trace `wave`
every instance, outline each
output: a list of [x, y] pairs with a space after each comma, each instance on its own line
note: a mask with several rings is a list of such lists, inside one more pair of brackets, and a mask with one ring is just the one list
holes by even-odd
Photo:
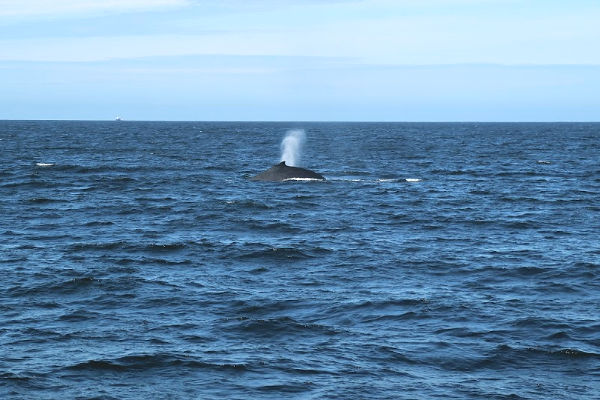
[[372, 323], [393, 322], [414, 320], [428, 318], [425, 314], [413, 312], [414, 311], [407, 311], [407, 312], [396, 314], [386, 314], [370, 316], [365, 316], [361, 318], [361, 321], [365, 323]]
[[387, 307], [403, 307], [422, 306], [430, 303], [429, 299], [423, 298], [407, 298], [405, 299], [394, 299], [374, 301], [370, 300], [365, 301], [356, 303], [350, 303], [345, 305], [345, 307], [349, 307], [349, 309], [356, 310], [365, 308], [370, 309], [380, 310]]
[[124, 241], [118, 241], [114, 242], [83, 242], [75, 243], [69, 246], [69, 251], [74, 252], [92, 250], [105, 250], [126, 249], [133, 245], [131, 245]]
[[152, 171], [158, 169], [158, 166], [145, 164], [143, 165], [133, 165], [129, 166], [125, 165], [106, 164], [106, 165], [101, 164], [97, 165], [71, 164], [62, 164], [42, 162], [38, 162], [34, 165], [37, 167], [44, 168], [54, 167], [52, 169], [56, 171], [73, 172], [73, 173], [82, 174], [109, 173], [131, 173]]
[[39, 189], [45, 189], [47, 188], [52, 189], [56, 189], [56, 183], [49, 180], [38, 179], [37, 177], [33, 176], [28, 178], [15, 181], [11, 181], [0, 184], [0, 187], [7, 188], [16, 188]]
[[476, 170], [471, 170], [455, 169], [457, 170], [449, 169], [435, 169], [430, 172], [436, 175], [455, 176], [469, 175], [470, 176], [478, 176], [483, 172]]
[[200, 240], [202, 241], [161, 242], [143, 243], [128, 241], [102, 242], [80, 242], [72, 244], [68, 247], [71, 252], [100, 251], [110, 252], [115, 250], [119, 250], [131, 252], [166, 253], [171, 252], [176, 252], [190, 248], [210, 248], [214, 246], [209, 242]]
[[130, 371], [144, 371], [158, 369], [172, 368], [179, 371], [183, 368], [190, 369], [203, 369], [217, 371], [229, 371], [234, 372], [251, 371], [250, 367], [246, 364], [242, 363], [219, 363], [200, 361], [194, 357], [179, 354], [165, 353], [159, 353], [157, 354], [151, 354], [131, 355], [113, 359], [94, 359], [78, 363], [64, 368], [65, 370], [80, 371], [94, 371], [92, 372], [105, 371], [123, 372]]
[[496, 362], [510, 363], [529, 362], [536, 360], [540, 362], [544, 360], [551, 361], [558, 359], [568, 360], [571, 359], [579, 359], [583, 360], [588, 359], [596, 359], [600, 360], [600, 353], [585, 351], [573, 348], [554, 348], [532, 347], [526, 347], [520, 348], [507, 345], [499, 345], [483, 362], [491, 366]]
[[187, 247], [192, 244], [196, 244], [193, 242], [173, 242], [171, 243], [154, 243], [144, 246], [144, 250], [152, 252], [169, 252], [181, 250]]
[[21, 285], [12, 287], [8, 289], [8, 293], [12, 296], [16, 297], [29, 295], [38, 296], [43, 295], [72, 294], [84, 290], [88, 290], [92, 285], [96, 285], [100, 282], [94, 277], [84, 276], [61, 281], [25, 286]]
[[190, 259], [174, 260], [170, 260], [162, 258], [150, 257], [143, 257], [138, 261], [135, 262], [145, 265], [146, 264], [164, 265], [167, 266], [185, 265], [189, 265], [194, 264], [194, 261]]
[[3, 255], [2, 254], [2, 258], [0, 258], [0, 263], [7, 264], [21, 263], [26, 261], [29, 259], [25, 256], [19, 256], [7, 257]]
[[272, 206], [260, 201], [245, 199], [241, 199], [239, 200], [226, 200], [225, 203], [229, 206], [236, 206], [241, 208], [239, 209], [252, 209], [267, 210], [272, 208]]
[[85, 309], [81, 309], [65, 313], [58, 318], [59, 321], [63, 321], [71, 323], [72, 322], [81, 322], [93, 320], [98, 320], [101, 314], [97, 312], [93, 312]]
[[89, 227], [96, 226], [105, 226], [114, 225], [114, 222], [110, 221], [90, 221], [85, 223], [85, 226]]
[[428, 314], [423, 311], [431, 309], [432, 305], [428, 299], [421, 298], [415, 299], [406, 298], [408, 299], [395, 299], [375, 301], [370, 300], [358, 302], [342, 304], [333, 306], [326, 311], [326, 315], [331, 316], [345, 316], [349, 314], [355, 315], [355, 318], [359, 319], [363, 322], [368, 323], [391, 321], [402, 321], [427, 318]]
[[565, 362], [565, 368], [572, 368], [578, 371], [581, 367], [576, 365], [570, 366], [569, 361], [576, 362], [581, 361], [587, 364], [588, 360], [600, 361], [600, 353], [585, 351], [573, 348], [559, 348], [525, 347], [519, 348], [503, 344], [481, 356], [461, 357], [441, 357], [437, 356], [425, 358], [428, 362], [441, 367], [447, 370], [456, 371], [474, 371], [483, 369], [498, 370], [517, 367], [528, 368], [531, 364], [542, 365], [546, 363], [553, 366], [557, 362]]
[[271, 232], [278, 231], [282, 231], [288, 233], [295, 233], [300, 232], [300, 229], [288, 223], [280, 221], [276, 222], [268, 221], [259, 221], [251, 220], [247, 222], [248, 228], [254, 231], [267, 231]]
[[293, 248], [280, 248], [272, 247], [270, 248], [262, 249], [260, 250], [242, 254], [236, 258], [243, 260], [249, 259], [270, 260], [300, 260], [305, 259], [312, 258], [312, 256], [303, 252], [303, 251]]
[[312, 323], [302, 323], [286, 315], [281, 317], [262, 319], [257, 319], [245, 317], [240, 317], [226, 329], [234, 331], [243, 331], [244, 335], [251, 334], [255, 336], [266, 337], [285, 337], [281, 335], [295, 335], [307, 333], [314, 334], [319, 334], [329, 336], [339, 333], [335, 328], [320, 324]]
[[510, 272], [509, 275], [522, 276], [529, 276], [538, 275], [550, 272], [553, 272], [553, 270], [549, 268], [540, 267], [532, 266], [524, 266], [511, 269], [507, 268], [503, 270], [506, 272]]
[[68, 200], [63, 198], [60, 199], [58, 198], [38, 197], [34, 197], [27, 200], [27, 203], [36, 204], [62, 203], [67, 202], [68, 202]]
[[304, 382], [281, 384], [261, 385], [254, 388], [258, 391], [263, 392], [272, 392], [277, 394], [276, 398], [281, 398], [283, 393], [300, 393], [310, 391], [315, 385], [315, 383], [308, 381], [309, 382], [302, 381]]
[[27, 376], [22, 374], [17, 374], [10, 372], [0, 372], [0, 381], [11, 381], [21, 383], [25, 383], [37, 379], [37, 378], [31, 376]]

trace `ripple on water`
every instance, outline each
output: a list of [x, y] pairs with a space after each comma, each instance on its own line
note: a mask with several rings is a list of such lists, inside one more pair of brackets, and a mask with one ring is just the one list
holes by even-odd
[[300, 123], [308, 135], [303, 160], [328, 178], [323, 184], [288, 183], [259, 185], [247, 179], [271, 165], [278, 156], [280, 140], [296, 123], [1, 121], [3, 163], [0, 167], [0, 263], [4, 275], [0, 287], [0, 398], [115, 398], [254, 398], [422, 398], [499, 399], [594, 398], [598, 392], [600, 329], [596, 312], [600, 307], [598, 225], [599, 124], [391, 123]]

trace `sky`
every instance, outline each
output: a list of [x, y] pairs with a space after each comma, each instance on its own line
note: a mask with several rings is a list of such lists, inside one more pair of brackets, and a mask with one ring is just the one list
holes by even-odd
[[0, 119], [63, 119], [108, 120], [120, 116], [125, 120], [332, 121], [600, 121], [600, 0], [83, 0], [0, 0]]

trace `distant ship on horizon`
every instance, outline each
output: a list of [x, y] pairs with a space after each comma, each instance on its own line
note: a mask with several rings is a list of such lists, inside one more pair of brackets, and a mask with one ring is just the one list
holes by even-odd
[[120, 116], [116, 116], [115, 119], [115, 121], [122, 121], [122, 118]]

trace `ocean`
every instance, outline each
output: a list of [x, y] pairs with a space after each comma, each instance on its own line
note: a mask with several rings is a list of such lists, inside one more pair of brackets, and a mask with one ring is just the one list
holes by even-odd
[[[0, 399], [600, 399], [600, 123], [327, 123], [0, 121]], [[327, 181], [254, 182], [248, 179], [280, 161], [282, 140], [289, 131], [304, 131], [306, 139], [297, 164], [323, 174]]]

